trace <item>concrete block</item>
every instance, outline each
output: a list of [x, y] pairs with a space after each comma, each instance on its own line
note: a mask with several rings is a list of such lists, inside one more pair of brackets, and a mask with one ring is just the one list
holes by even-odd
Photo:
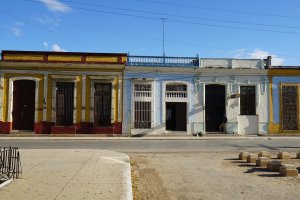
[[279, 152], [279, 154], [277, 156], [278, 159], [287, 160], [289, 160], [291, 157], [289, 153], [287, 152]]
[[291, 176], [293, 177], [298, 176], [298, 171], [294, 165], [290, 164], [282, 164], [280, 168], [280, 175], [285, 176]]
[[249, 154], [249, 152], [240, 152], [238, 158], [240, 160], [247, 160], [247, 158]]
[[271, 154], [269, 152], [265, 151], [261, 151], [260, 153], [259, 151], [258, 157], [266, 157], [270, 159], [271, 159]]
[[267, 167], [268, 161], [269, 163], [270, 158], [266, 157], [258, 157], [258, 159], [256, 161], [256, 166], [261, 167]]
[[256, 154], [249, 154], [247, 158], [247, 163], [256, 163], [257, 158], [258, 160], [258, 155]]
[[300, 152], [298, 152], [296, 158], [299, 159], [300, 159]]
[[268, 161], [267, 165], [267, 169], [271, 171], [278, 172], [279, 172], [280, 166], [281, 168], [282, 161], [278, 160], [271, 160], [269, 161]]

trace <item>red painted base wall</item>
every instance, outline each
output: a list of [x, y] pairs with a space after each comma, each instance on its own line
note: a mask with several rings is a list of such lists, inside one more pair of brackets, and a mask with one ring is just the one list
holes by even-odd
[[42, 121], [44, 122], [36, 123], [35, 122], [34, 130], [36, 134], [50, 134], [51, 132], [51, 127], [54, 126], [54, 123], [50, 122], [48, 122]]
[[[55, 124], [51, 122], [47, 122], [43, 121], [44, 122], [36, 123], [34, 125], [34, 132], [37, 134], [122, 134], [122, 123], [120, 122], [113, 123], [112, 126], [106, 127], [93, 127], [93, 123], [82, 122], [80, 123], [74, 124], [74, 126], [69, 126], [65, 127], [61, 126], [55, 126]], [[12, 122], [1, 122], [0, 120], [0, 134], [9, 134], [12, 130]]]
[[4, 122], [0, 121], [0, 133], [3, 134], [9, 134], [12, 129], [12, 122]]

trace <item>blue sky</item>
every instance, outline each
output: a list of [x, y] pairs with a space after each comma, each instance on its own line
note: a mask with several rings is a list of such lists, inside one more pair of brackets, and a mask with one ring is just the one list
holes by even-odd
[[0, 3], [0, 50], [64, 51], [81, 52], [110, 52], [129, 53], [133, 55], [163, 55], [162, 18], [166, 18], [165, 23], [165, 56], [192, 56], [220, 58], [226, 57], [245, 58], [264, 58], [268, 55], [273, 55], [273, 65], [300, 65], [300, 0], [253, 0], [249, 1], [235, 0], [130, 0], [124, 1], [117, 0], [7, 0]]

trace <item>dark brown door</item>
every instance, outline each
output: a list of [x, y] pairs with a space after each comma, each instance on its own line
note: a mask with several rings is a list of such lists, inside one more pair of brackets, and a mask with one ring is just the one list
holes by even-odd
[[94, 125], [97, 126], [111, 126], [111, 99], [112, 95], [111, 92], [112, 88], [112, 84], [110, 83], [95, 83], [94, 88], [95, 86], [94, 101]]
[[298, 124], [298, 110], [297, 106], [298, 102], [297, 94], [298, 88], [297, 86], [283, 86], [282, 89], [282, 122], [283, 130], [297, 130], [299, 129]]
[[221, 85], [216, 85], [212, 84], [214, 85], [206, 85], [205, 88], [205, 121], [206, 131], [209, 132], [219, 132], [219, 126], [222, 122], [223, 117], [225, 113], [225, 86]]
[[72, 82], [57, 82], [56, 85], [56, 125], [59, 126], [72, 126], [73, 124], [74, 101], [74, 83]]
[[167, 102], [166, 105], [166, 130], [177, 131], [186, 131], [186, 127], [187, 125], [186, 121], [187, 111], [187, 104], [184, 102]]
[[13, 109], [12, 113], [13, 127], [14, 130], [33, 130], [34, 128], [34, 124], [35, 102], [35, 81], [27, 80], [18, 80], [13, 82]]

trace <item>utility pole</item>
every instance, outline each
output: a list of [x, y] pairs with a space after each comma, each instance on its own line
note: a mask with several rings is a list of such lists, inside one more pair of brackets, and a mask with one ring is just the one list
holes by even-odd
[[165, 43], [164, 45], [165, 41], [165, 35], [164, 31], [165, 27], [165, 20], [167, 20], [167, 18], [159, 18], [162, 20], [163, 24], [163, 57], [165, 57]]

